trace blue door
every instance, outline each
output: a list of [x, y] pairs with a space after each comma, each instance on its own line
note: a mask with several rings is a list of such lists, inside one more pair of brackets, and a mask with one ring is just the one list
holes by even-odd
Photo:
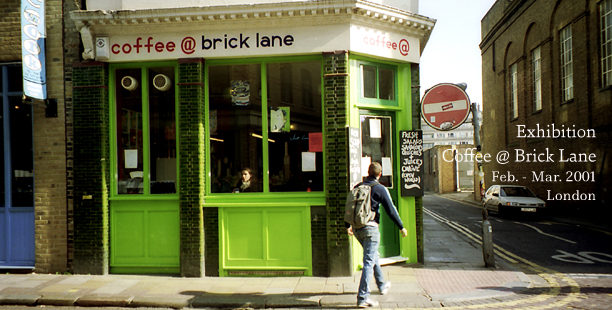
[[34, 268], [34, 239], [34, 191], [32, 106], [22, 103], [22, 74], [20, 65], [0, 66], [0, 118], [1, 122], [0, 135], [3, 139], [3, 150], [0, 154], [0, 170], [3, 176], [0, 180], [0, 267], [7, 268]]

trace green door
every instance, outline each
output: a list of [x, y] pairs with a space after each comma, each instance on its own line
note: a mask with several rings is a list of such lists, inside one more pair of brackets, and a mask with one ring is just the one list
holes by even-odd
[[[379, 182], [387, 187], [396, 206], [397, 206], [397, 191], [395, 164], [394, 152], [395, 138], [393, 134], [395, 132], [394, 113], [381, 111], [371, 111], [361, 110], [360, 115], [362, 147], [362, 168], [367, 169], [368, 162], [379, 162], [383, 167], [383, 174], [380, 179]], [[381, 218], [380, 223], [381, 241], [379, 252], [382, 258], [388, 257], [399, 256], [400, 252], [399, 237], [399, 229], [389, 217], [381, 205]]]

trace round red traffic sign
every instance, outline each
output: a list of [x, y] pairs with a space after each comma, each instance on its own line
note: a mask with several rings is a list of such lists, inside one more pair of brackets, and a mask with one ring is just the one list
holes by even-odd
[[445, 131], [455, 129], [465, 122], [469, 115], [470, 111], [470, 101], [468, 96], [462, 88], [454, 84], [446, 83], [441, 83], [431, 88], [424, 96], [421, 102], [421, 110], [422, 116], [426, 123], [435, 129]]

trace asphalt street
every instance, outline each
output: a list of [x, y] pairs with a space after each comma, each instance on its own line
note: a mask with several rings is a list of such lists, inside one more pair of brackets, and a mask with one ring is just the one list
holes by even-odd
[[[612, 233], [600, 230], [552, 221], [546, 216], [534, 216], [534, 214], [520, 213], [501, 217], [493, 211], [488, 218], [493, 230], [493, 239], [495, 244], [505, 250], [541, 266], [566, 274], [612, 274]], [[463, 203], [427, 194], [424, 199], [424, 205], [426, 209], [447, 219], [479, 235], [482, 233], [482, 216], [481, 209], [477, 205]]]

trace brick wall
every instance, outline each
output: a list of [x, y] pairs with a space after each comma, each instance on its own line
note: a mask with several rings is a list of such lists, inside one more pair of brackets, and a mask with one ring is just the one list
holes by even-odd
[[[499, 180], [493, 181], [492, 172], [497, 170], [501, 174], [512, 174], [519, 180], [511, 184], [526, 185], [544, 198], [548, 198], [548, 191], [555, 193], [596, 193], [596, 201], [570, 201], [548, 200], [549, 210], [564, 210], [573, 213], [582, 210], [594, 214], [610, 214], [610, 209], [603, 203], [610, 199], [612, 184], [610, 160], [612, 127], [612, 86], [602, 87], [601, 66], [601, 41], [599, 1], [570, 1], [533, 0], [516, 2], [497, 2], [482, 20], [483, 40], [481, 44], [482, 54], [483, 100], [483, 153], [490, 153], [494, 158], [498, 151], [506, 150], [512, 155], [510, 164], [500, 165], [494, 160], [485, 166], [485, 186], [504, 183]], [[569, 25], [572, 27], [572, 46], [574, 99], [563, 103], [561, 85], [560, 30]], [[533, 130], [538, 124], [544, 129], [553, 123], [557, 129], [562, 126], [584, 129], [595, 129], [597, 138], [590, 139], [540, 138], [518, 137], [517, 125], [523, 125]], [[542, 87], [542, 111], [533, 112], [532, 50], [537, 47], [541, 47]], [[518, 105], [519, 115], [517, 119], [509, 117], [509, 65], [518, 64]], [[528, 153], [545, 153], [547, 149], [555, 154], [553, 162], [515, 162], [515, 150], [523, 150]], [[559, 161], [560, 149], [564, 149], [564, 153], [596, 153], [596, 163], [564, 163]], [[566, 182], [566, 171], [584, 171], [596, 173], [596, 182]], [[559, 174], [564, 182], [535, 182], [532, 173], [541, 171], [547, 174]]]
[[350, 245], [344, 222], [344, 210], [346, 195], [348, 191], [348, 137], [347, 126], [348, 62], [348, 52], [324, 53], [324, 115], [326, 144], [325, 146], [327, 179], [326, 184], [327, 214], [327, 238], [329, 272], [329, 276], [347, 276], [352, 274], [350, 259]]
[[[73, 31], [64, 31], [63, 22], [65, 10], [72, 10], [76, 2], [67, 3], [66, 9], [62, 0], [46, 0], [45, 4], [46, 20], [46, 73], [48, 98], [57, 100], [57, 117], [45, 117], [45, 105], [38, 101], [33, 107], [34, 163], [35, 181], [35, 272], [66, 272], [69, 268], [67, 261], [69, 254], [68, 248], [66, 184], [66, 155], [65, 106], [64, 97], [66, 90], [64, 83], [64, 73], [66, 66], [63, 50], [72, 51], [70, 47], [65, 47], [64, 42], [75, 38]], [[21, 62], [21, 51], [20, 0], [7, 0], [0, 3], [0, 62]], [[68, 62], [69, 68], [72, 62]]]
[[54, 0], [46, 0], [45, 5], [47, 29], [46, 50], [46, 73], [48, 98], [57, 99], [57, 117], [45, 117], [45, 107], [34, 106], [34, 144], [35, 198], [35, 215], [36, 253], [35, 266], [37, 272], [66, 272], [67, 267], [66, 174], [66, 156], [64, 116], [64, 86], [63, 37], [62, 18], [63, 14], [62, 1]]
[[311, 238], [312, 260], [313, 276], [325, 277], [329, 275], [328, 266], [327, 239], [327, 229], [326, 210], [325, 206], [311, 206]]
[[74, 254], [73, 269], [75, 273], [88, 274], [108, 274], [109, 244], [109, 205], [108, 200], [110, 180], [110, 148], [108, 89], [108, 69], [106, 64], [95, 62], [75, 63], [73, 70], [74, 104], [73, 110], [74, 146], [73, 159], [74, 173]]
[[20, 11], [20, 0], [5, 0], [0, 2], [0, 62], [4, 62], [21, 61], [21, 31], [20, 20], [21, 16]]
[[218, 214], [219, 210], [215, 207], [207, 207], [203, 209], [204, 215], [204, 230], [205, 240], [204, 245], [205, 255], [205, 276], [209, 277], [212, 276], [219, 276], [219, 250], [220, 240]]
[[67, 242], [67, 267], [69, 271], [73, 269], [74, 245], [73, 190], [74, 182], [73, 177], [73, 160], [74, 156], [73, 137], [73, 90], [72, 85], [73, 71], [72, 64], [80, 60], [80, 37], [74, 22], [69, 17], [69, 12], [80, 8], [81, 1], [64, 1], [63, 5], [64, 19], [64, 39], [63, 43], [64, 47], [64, 100], [66, 143], [66, 188]]
[[[180, 216], [181, 222], [180, 226], [181, 234], [180, 248], [181, 258], [181, 275], [188, 277], [200, 277], [205, 275], [204, 246], [204, 224], [203, 213], [205, 146], [205, 127], [209, 123], [205, 120], [204, 87], [204, 60], [200, 58], [192, 59], [179, 59], [179, 74], [178, 83], [179, 105], [179, 141], [180, 163]], [[207, 216], [214, 212], [207, 212]], [[211, 223], [209, 217], [206, 222]], [[215, 250], [209, 249], [210, 253]]]

